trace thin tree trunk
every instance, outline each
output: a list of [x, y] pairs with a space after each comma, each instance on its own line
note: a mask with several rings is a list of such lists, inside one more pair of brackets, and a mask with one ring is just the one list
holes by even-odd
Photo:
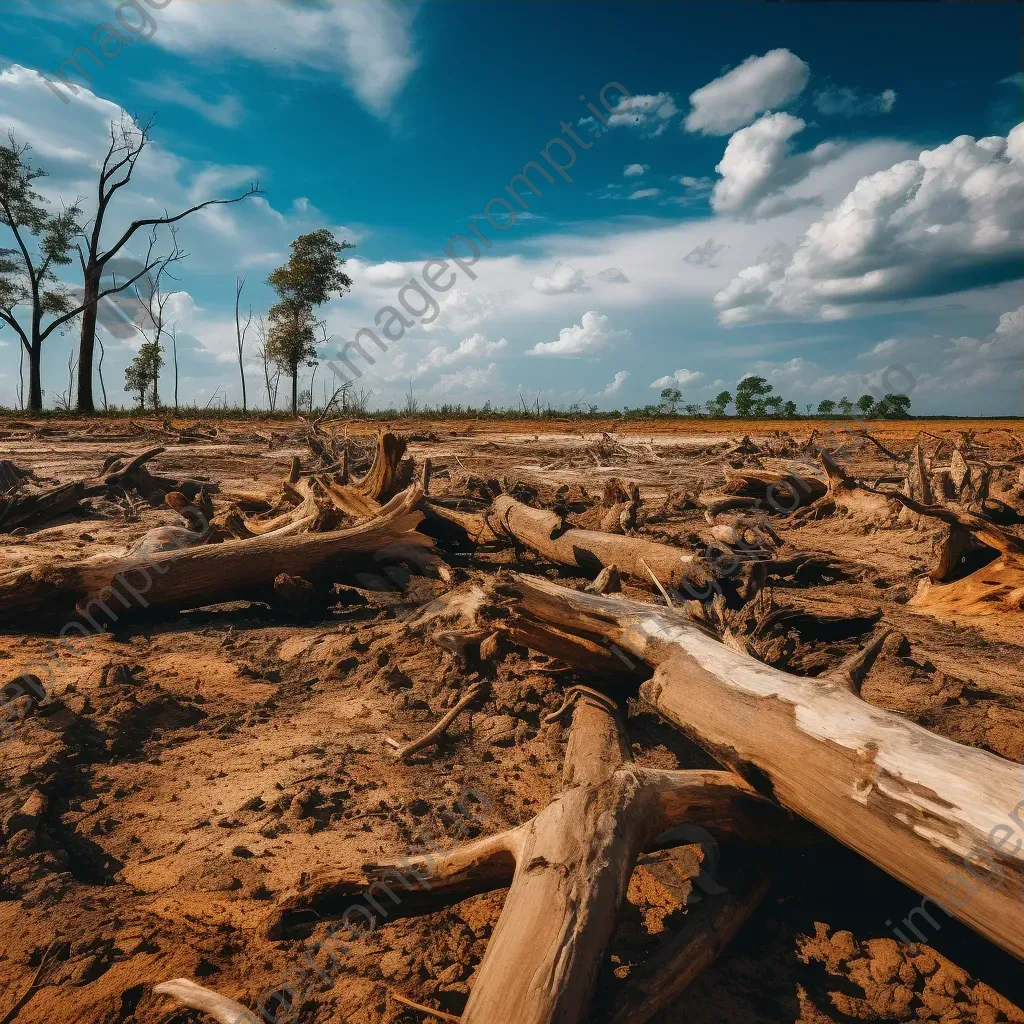
[[174, 369], [174, 408], [176, 412], [178, 408], [178, 385], [179, 379], [176, 340], [176, 329], [172, 327], [172, 342]]
[[[239, 310], [240, 298], [245, 282], [245, 278], [236, 279], [235, 321], [236, 331], [236, 338], [242, 396], [242, 402], [243, 414], [247, 409], [246, 386], [245, 382], [243, 360], [243, 349], [245, 332], [241, 329]], [[251, 322], [252, 316], [250, 305], [249, 322]], [[245, 329], [248, 330], [248, 322]]]
[[292, 398], [291, 403], [293, 416], [297, 416], [298, 374], [298, 369], [297, 365], [292, 367]]
[[22, 342], [19, 347], [19, 378], [18, 397], [19, 409], [23, 412], [25, 407], [24, 400], [24, 368], [23, 370], [25, 346]]
[[43, 409], [43, 392], [41, 386], [41, 341], [36, 337], [33, 341], [29, 356], [30, 366], [29, 398], [28, 407], [29, 411], [37, 412]]
[[95, 411], [93, 392], [92, 372], [97, 320], [97, 298], [100, 290], [101, 268], [89, 266], [85, 274], [81, 331], [79, 347], [79, 372], [77, 392], [77, 411], [90, 413]]
[[[103, 345], [102, 340], [97, 337], [100, 350], [100, 356], [98, 364], [98, 374], [101, 388], [104, 411], [106, 411], [108, 407], [105, 385], [102, 372], [102, 365], [105, 354], [105, 349]], [[80, 374], [81, 377], [81, 369]]]

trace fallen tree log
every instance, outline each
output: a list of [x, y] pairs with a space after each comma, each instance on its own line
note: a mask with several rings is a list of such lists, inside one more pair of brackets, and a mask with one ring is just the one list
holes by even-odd
[[652, 572], [662, 585], [680, 589], [695, 585], [704, 589], [714, 574], [697, 556], [674, 547], [641, 538], [573, 528], [566, 529], [564, 521], [558, 514], [525, 505], [506, 495], [501, 495], [492, 503], [485, 516], [487, 526], [494, 536], [521, 544], [556, 564], [581, 569], [592, 577], [613, 564], [621, 574], [650, 583]]
[[408, 560], [417, 549], [433, 548], [433, 541], [415, 530], [423, 515], [414, 508], [422, 493], [414, 486], [391, 500], [376, 518], [349, 529], [313, 534], [281, 534], [154, 554], [144, 558], [125, 556], [70, 562], [56, 562], [0, 573], [0, 621], [45, 616], [81, 615], [89, 621], [100, 610], [108, 621], [130, 611], [151, 608], [178, 608], [253, 597], [254, 593], [272, 588], [274, 579], [282, 573], [303, 577], [322, 569], [338, 557], [370, 553], [385, 559], [392, 550], [396, 560]]
[[768, 471], [742, 469], [738, 470], [729, 469], [726, 473], [726, 479], [718, 492], [701, 492], [698, 500], [714, 515], [733, 508], [756, 508], [768, 512], [791, 513], [799, 508], [806, 507], [822, 498], [826, 493], [826, 484], [814, 477]]
[[207, 493], [218, 493], [219, 487], [215, 483], [187, 478], [166, 477], [152, 474], [146, 464], [166, 451], [165, 446], [157, 446], [134, 456], [110, 456], [104, 464], [97, 482], [101, 482], [108, 489], [135, 490], [149, 501], [162, 500], [165, 493], [179, 492], [192, 501], [204, 489]]
[[656, 667], [655, 676], [641, 686], [641, 694], [664, 717], [783, 805], [819, 827], [1013, 955], [1024, 960], [1024, 934], [1019, 926], [1024, 887], [1024, 808], [1021, 767], [981, 749], [964, 746], [865, 702], [840, 681], [824, 682], [779, 671], [725, 646], [678, 612], [641, 603], [576, 592], [542, 580], [517, 575], [501, 590], [512, 602], [497, 622], [511, 637], [549, 655], [594, 666], [595, 650], [612, 648], [620, 660], [631, 656]]

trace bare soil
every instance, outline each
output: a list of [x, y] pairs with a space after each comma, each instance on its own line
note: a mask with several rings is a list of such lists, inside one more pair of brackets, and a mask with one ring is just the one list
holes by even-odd
[[[154, 983], [185, 976], [256, 1009], [269, 993], [300, 988], [304, 996], [280, 1020], [398, 1024], [431, 1019], [391, 998], [394, 993], [459, 1014], [502, 906], [503, 891], [475, 896], [434, 914], [407, 916], [402, 905], [340, 959], [318, 949], [329, 915], [272, 938], [277, 903], [325, 866], [357, 866], [510, 828], [535, 815], [558, 790], [565, 733], [541, 719], [561, 704], [564, 686], [585, 678], [523, 648], [505, 646], [490, 658], [454, 657], [422, 620], [422, 610], [470, 579], [487, 578], [509, 566], [581, 587], [589, 581], [514, 550], [475, 551], [442, 535], [438, 551], [454, 569], [455, 581], [339, 571], [332, 605], [311, 613], [256, 600], [187, 609], [174, 615], [128, 620], [91, 637], [29, 622], [0, 635], [3, 681], [31, 671], [50, 682], [48, 698], [0, 750], [0, 1022], [6, 1024], [184, 1024], [205, 1019], [150, 991]], [[720, 957], [656, 1022], [847, 1024], [851, 1021], [1024, 1022], [1022, 965], [935, 908], [912, 946], [906, 919], [922, 898], [824, 835], [812, 847], [780, 856], [775, 882], [763, 904]], [[924, 519], [884, 524], [830, 516], [804, 522], [774, 516], [771, 528], [797, 549], [827, 552], [868, 567], [862, 578], [798, 580], [773, 590], [772, 601], [796, 612], [757, 640], [763, 660], [800, 674], [821, 675], [852, 653], [880, 621], [894, 630], [863, 685], [863, 697], [949, 737], [1024, 763], [1024, 614], [943, 621], [907, 605], [931, 566], [940, 526]], [[837, 428], [827, 421], [649, 423], [417, 422], [390, 425], [409, 439], [408, 456], [433, 463], [431, 494], [478, 496], [491, 480], [539, 507], [562, 509], [572, 525], [599, 528], [603, 487], [612, 477], [640, 484], [639, 535], [689, 548], [709, 542], [709, 524], [695, 495], [720, 483], [729, 464], [770, 469], [795, 464], [809, 435]], [[154, 467], [276, 501], [293, 457], [309, 459], [304, 426], [256, 420], [216, 423], [214, 438], [177, 443], [156, 420], [0, 421], [0, 457], [52, 484], [92, 477], [108, 457], [166, 444]], [[685, 924], [688, 908], [728, 887], [750, 852], [723, 847], [712, 859], [683, 847], [644, 858], [634, 874], [591, 1014], [600, 1023], [629, 972]], [[124, 551], [154, 528], [182, 523], [167, 505], [97, 499], [41, 528], [0, 535], [0, 571]], [[1020, 457], [1024, 447], [1019, 421], [859, 423], [890, 449], [954, 443], [963, 434], [993, 464]], [[631, 700], [629, 725], [638, 762], [668, 768], [712, 765], [710, 759], [641, 704]], [[405, 741], [426, 732], [475, 680], [487, 685], [438, 746], [396, 763], [383, 737]], [[828, 446], [858, 478], [876, 480], [893, 473], [895, 463], [867, 439], [839, 429]], [[378, 424], [338, 424], [363, 446]], [[747, 431], [753, 453], [725, 452]], [[633, 598], [660, 600], [650, 588], [625, 586]], [[822, 616], [846, 622], [823, 631]]]

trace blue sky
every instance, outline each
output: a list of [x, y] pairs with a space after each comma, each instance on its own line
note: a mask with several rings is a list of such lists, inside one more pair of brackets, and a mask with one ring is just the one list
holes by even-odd
[[[52, 73], [105, 22], [116, 26], [117, 4], [75, 0], [9, 0], [0, 76], [0, 125], [32, 144], [53, 202], [93, 193], [106, 123], [120, 111], [157, 119], [153, 145], [109, 228], [150, 209], [179, 209], [198, 199], [237, 193], [258, 177], [266, 196], [187, 221], [179, 237], [191, 256], [179, 267], [171, 309], [178, 326], [181, 400], [239, 399], [232, 314], [235, 274], [247, 275], [245, 302], [264, 312], [273, 298], [263, 282], [298, 233], [325, 226], [352, 242], [353, 292], [323, 310], [333, 341], [323, 350], [324, 364], [384, 307], [476, 216], [492, 247], [437, 300], [437, 318], [417, 318], [372, 366], [357, 360], [375, 405], [399, 404], [411, 384], [421, 402], [533, 402], [621, 407], [656, 402], [661, 386], [678, 384], [688, 402], [703, 402], [748, 372], [761, 373], [798, 406], [872, 389], [909, 390], [918, 412], [1021, 413], [1024, 325], [1024, 141], [1019, 12], [1008, 5], [636, 3], [421, 3], [134, 0], [150, 22], [122, 6], [125, 43], [66, 104], [38, 76]], [[483, 209], [531, 159], [552, 173], [512, 225], [486, 226]], [[103, 368], [110, 400], [124, 403], [123, 371], [139, 339], [110, 336]], [[539, 155], [565, 122], [578, 139], [568, 183]], [[8, 329], [0, 337], [0, 402], [12, 405], [17, 377], [17, 341]], [[51, 337], [44, 359], [44, 388], [65, 387], [70, 337]], [[262, 372], [250, 340], [249, 395], [259, 400]], [[607, 125], [597, 122], [579, 95], [596, 105]], [[317, 395], [330, 371], [318, 370]]]

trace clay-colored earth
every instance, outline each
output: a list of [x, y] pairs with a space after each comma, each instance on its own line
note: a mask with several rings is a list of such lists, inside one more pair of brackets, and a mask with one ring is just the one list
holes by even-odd
[[[277, 901], [326, 866], [358, 865], [513, 827], [538, 812], [558, 789], [565, 731], [543, 722], [576, 674], [522, 648], [502, 647], [492, 657], [466, 664], [438, 644], [417, 613], [455, 587], [510, 565], [581, 587], [586, 581], [513, 550], [477, 552], [441, 541], [454, 582], [415, 576], [397, 582], [338, 569], [335, 604], [312, 614], [254, 599], [119, 624], [88, 638], [24, 620], [0, 634], [4, 682], [31, 671], [50, 683], [48, 698], [0, 750], [0, 1022], [22, 1024], [184, 1024], [204, 1019], [151, 992], [158, 981], [188, 977], [258, 1010], [276, 990], [303, 993], [281, 1021], [409, 1024], [428, 1018], [397, 1003], [392, 992], [459, 1014], [502, 906], [504, 891], [473, 897], [427, 916], [404, 916], [401, 908], [338, 959], [317, 947], [330, 915], [285, 938], [267, 938]], [[896, 934], [921, 897], [824, 835], [800, 852], [722, 848], [706, 889], [691, 881], [702, 866], [695, 846], [644, 858], [634, 874], [590, 1018], [600, 1023], [631, 969], [686, 924], [687, 907], [728, 887], [755, 858], [777, 861], [769, 894], [732, 944], [657, 1022], [847, 1024], [851, 1021], [1024, 1022], [1022, 965], [941, 912], [912, 947]], [[728, 464], [817, 468], [802, 448], [812, 431], [860, 478], [873, 481], [894, 473], [895, 462], [857, 431], [865, 427], [887, 448], [952, 446], [965, 431], [977, 457], [1008, 468], [1024, 465], [1024, 429], [1018, 421], [911, 421], [840, 425], [829, 421], [415, 422], [390, 424], [409, 439], [408, 455], [433, 460], [432, 494], [469, 494], [492, 478], [543, 506], [566, 508], [571, 523], [598, 528], [603, 487], [612, 477], [640, 484], [639, 534], [689, 548], [707, 541], [709, 525], [694, 495], [719, 483]], [[944, 621], [907, 605], [931, 566], [940, 526], [929, 521], [856, 522], [834, 515], [801, 522], [772, 517], [772, 528], [795, 548], [835, 554], [869, 569], [858, 579], [811, 579], [773, 590], [775, 605], [811, 613], [760, 639], [763, 659], [800, 674], [821, 675], [858, 647], [879, 617], [894, 631], [863, 685], [865, 699], [957, 740], [1024, 763], [1024, 614]], [[34, 472], [41, 484], [93, 477], [108, 456], [166, 444], [154, 468], [277, 499], [292, 456], [309, 459], [302, 423], [208, 420], [216, 438], [181, 445], [155, 419], [0, 420], [0, 457]], [[168, 506], [98, 500], [39, 529], [0, 535], [0, 564], [4, 570], [121, 551], [156, 527], [181, 523]], [[713, 763], [645, 706], [631, 701], [629, 726], [638, 762], [673, 768]], [[396, 764], [383, 739], [420, 736], [478, 679], [487, 686], [438, 747]], [[855, 625], [826, 636], [812, 628], [816, 615], [844, 616]], [[362, 443], [376, 432], [377, 423], [337, 424]], [[747, 433], [755, 454], [721, 445]], [[993, 485], [1014, 483], [1016, 468], [995, 470]], [[631, 597], [658, 600], [649, 588], [626, 587]]]

